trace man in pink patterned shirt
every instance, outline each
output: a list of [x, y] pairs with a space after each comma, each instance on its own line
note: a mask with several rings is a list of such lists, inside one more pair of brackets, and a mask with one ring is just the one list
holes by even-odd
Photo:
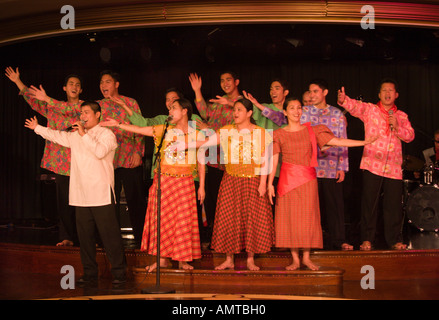
[[381, 190], [383, 194], [383, 211], [385, 239], [389, 247], [399, 250], [406, 249], [406, 245], [402, 243], [402, 225], [403, 221], [402, 208], [402, 165], [403, 161], [401, 141], [408, 143], [414, 140], [415, 134], [410, 122], [406, 113], [398, 109], [394, 103], [398, 96], [396, 81], [389, 79], [384, 79], [381, 83], [378, 96], [380, 101], [376, 104], [357, 101], [346, 96], [344, 86], [338, 92], [338, 104], [349, 112], [364, 122], [366, 138], [372, 136], [378, 136], [377, 140], [373, 143], [364, 147], [363, 156], [359, 167], [364, 170], [363, 177], [363, 187], [361, 221], [361, 238], [363, 242], [360, 247], [361, 250], [371, 250], [376, 233], [377, 217], [377, 209]]
[[[143, 180], [143, 173], [144, 139], [143, 135], [135, 134], [115, 127], [111, 129], [116, 136], [118, 144], [114, 158], [116, 206], [116, 212], [119, 218], [122, 185], [125, 193], [130, 218], [136, 243], [138, 246], [141, 240], [143, 229], [144, 219], [146, 212], [146, 186]], [[100, 76], [100, 89], [104, 98], [98, 101], [102, 109], [102, 119], [112, 118], [120, 122], [130, 123], [127, 111], [109, 97], [115, 97], [121, 99], [126, 105], [130, 109], [141, 116], [140, 108], [136, 100], [119, 94], [120, 78], [119, 74], [109, 70], [104, 70]]]
[[[69, 127], [75, 122], [79, 120], [80, 114], [80, 106], [83, 101], [78, 98], [82, 90], [82, 85], [79, 76], [75, 75], [70, 75], [66, 77], [63, 89], [66, 93], [66, 101], [59, 101], [52, 98], [48, 97], [42, 86], [39, 88], [32, 86], [29, 88], [21, 81], [19, 70], [8, 67], [5, 71], [8, 78], [16, 84], [25, 100], [31, 107], [35, 111], [47, 118], [47, 127], [57, 130], [64, 130]], [[75, 215], [75, 208], [69, 205], [70, 163], [71, 153], [70, 149], [50, 141], [46, 139], [44, 153], [41, 162], [41, 167], [55, 174], [57, 198], [57, 209], [60, 220], [60, 229], [59, 233], [60, 241], [56, 246], [65, 246], [80, 245], [77, 237]]]

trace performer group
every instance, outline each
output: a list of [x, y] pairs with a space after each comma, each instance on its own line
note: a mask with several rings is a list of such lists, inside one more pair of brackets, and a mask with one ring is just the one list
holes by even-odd
[[[81, 101], [82, 81], [78, 75], [68, 75], [62, 88], [66, 93], [66, 102], [48, 97], [43, 87], [27, 86], [21, 81], [19, 70], [8, 67], [5, 75], [18, 86], [21, 94], [32, 109], [47, 118], [47, 128], [39, 125], [36, 117], [26, 120], [25, 125], [47, 140], [41, 166], [56, 175], [58, 211], [60, 216], [60, 246], [79, 245], [84, 272], [82, 283], [96, 282], [98, 277], [95, 230], [97, 230], [110, 260], [115, 284], [127, 281], [123, 271], [126, 267], [120, 233], [119, 206], [122, 188], [125, 193], [134, 235], [142, 251], [157, 256], [157, 215], [160, 210], [160, 266], [168, 267], [171, 260], [178, 261], [181, 269], [192, 269], [191, 261], [201, 258], [202, 247], [209, 245], [213, 251], [225, 254], [225, 260], [214, 268], [219, 270], [234, 269], [234, 255], [244, 251], [247, 255], [247, 269], [256, 271], [260, 269], [254, 255], [269, 252], [273, 247], [291, 250], [292, 262], [286, 270], [296, 270], [304, 266], [312, 270], [320, 269], [310, 258], [310, 250], [323, 248], [321, 211], [329, 237], [328, 248], [338, 250], [352, 250], [353, 246], [346, 240], [342, 183], [349, 168], [348, 147], [365, 146], [360, 166], [363, 171], [363, 189], [361, 203], [361, 250], [372, 250], [377, 229], [379, 196], [383, 195], [383, 215], [385, 240], [389, 248], [397, 250], [407, 249], [402, 238], [402, 141], [408, 143], [414, 140], [415, 134], [407, 115], [394, 104], [399, 94], [397, 84], [393, 79], [382, 79], [378, 89], [378, 104], [351, 99], [342, 87], [338, 92], [338, 108], [327, 104], [328, 84], [322, 79], [313, 80], [302, 97], [292, 97], [287, 83], [281, 79], [274, 79], [269, 86], [271, 103], [261, 103], [249, 92], [239, 90], [239, 78], [233, 71], [224, 71], [219, 78], [223, 94], [207, 101], [202, 95], [202, 78], [195, 73], [188, 76], [195, 95], [195, 104], [200, 116], [193, 114], [192, 104], [176, 87], [165, 91], [165, 103], [168, 113], [145, 119], [136, 100], [119, 94], [120, 76], [112, 71], [101, 72], [100, 87], [103, 98], [98, 101]], [[154, 143], [151, 177], [153, 181], [147, 196], [143, 181], [144, 136], [153, 137]], [[364, 140], [347, 139], [345, 111], [364, 122]], [[149, 273], [158, 267], [154, 263], [145, 267]]]

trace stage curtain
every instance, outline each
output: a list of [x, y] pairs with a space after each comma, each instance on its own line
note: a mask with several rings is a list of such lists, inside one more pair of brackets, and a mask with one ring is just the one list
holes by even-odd
[[[133, 58], [117, 61], [109, 65], [100, 61], [98, 48], [86, 41], [74, 38], [67, 44], [47, 39], [13, 45], [1, 48], [4, 66], [20, 67], [23, 82], [28, 85], [43, 85], [49, 95], [58, 99], [66, 99], [62, 84], [66, 75], [72, 73], [80, 74], [84, 80], [82, 99], [100, 99], [99, 82], [99, 72], [107, 68], [115, 69], [121, 73], [122, 79], [120, 93], [134, 98], [139, 102], [143, 115], [149, 117], [166, 113], [164, 102], [164, 91], [170, 87], [179, 87], [192, 102], [194, 98], [188, 79], [189, 72], [196, 72], [203, 77], [203, 94], [207, 99], [222, 93], [219, 83], [220, 70], [233, 69], [240, 75], [240, 89], [249, 91], [261, 102], [270, 102], [269, 91], [270, 81], [275, 78], [284, 78], [289, 82], [291, 95], [301, 96], [311, 78], [318, 77], [326, 78], [331, 86], [327, 102], [336, 105], [336, 92], [341, 86], [345, 86], [347, 94], [352, 97], [363, 96], [366, 101], [377, 102], [378, 83], [381, 78], [389, 76], [398, 80], [400, 87], [400, 95], [396, 105], [408, 114], [416, 133], [416, 141], [404, 145], [404, 153], [420, 157], [422, 150], [432, 145], [432, 133], [438, 128], [439, 110], [435, 105], [439, 98], [439, 67], [437, 63], [417, 60], [406, 61], [397, 59], [391, 61], [375, 60], [357, 60], [343, 61], [316, 59], [294, 59], [280, 60], [274, 59], [258, 60], [243, 56], [212, 63], [202, 59], [168, 59], [164, 52], [154, 53], [150, 63]], [[37, 178], [46, 171], [39, 168], [44, 146], [44, 140], [23, 126], [25, 119], [37, 115], [40, 122], [45, 124], [44, 118], [36, 114], [24, 101], [15, 85], [2, 74], [0, 79], [2, 115], [0, 128], [1, 132], [0, 220], [8, 220], [46, 217], [42, 207], [42, 190], [44, 186]], [[348, 115], [348, 137], [355, 139], [363, 139], [363, 123]], [[357, 177], [362, 148], [352, 148], [350, 152], [351, 176]], [[152, 140], [146, 138], [148, 156], [151, 152]], [[346, 194], [354, 193], [347, 182]], [[126, 55], [135, 49], [126, 48]], [[351, 183], [357, 189], [358, 184]]]

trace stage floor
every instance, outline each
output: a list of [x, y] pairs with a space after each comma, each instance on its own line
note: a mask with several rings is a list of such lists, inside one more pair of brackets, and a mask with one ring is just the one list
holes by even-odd
[[[184, 291], [176, 290], [175, 294], [163, 295], [141, 294], [141, 290], [149, 286], [129, 280], [123, 288], [116, 289], [112, 288], [111, 279], [100, 279], [98, 288], [81, 288], [76, 286], [75, 289], [60, 290], [60, 275], [34, 274], [27, 273], [1, 272], [0, 277], [0, 300], [58, 299], [100, 299], [92, 297], [107, 296], [118, 296], [117, 299], [133, 299], [133, 295], [137, 295], [135, 299], [154, 300], [166, 299], [177, 300], [189, 300], [213, 298], [221, 296], [225, 299], [232, 299], [239, 300], [244, 298], [249, 299], [301, 300], [305, 299], [312, 300], [332, 300], [347, 299], [370, 300], [439, 300], [439, 279], [423, 279], [388, 281], [376, 281], [374, 290], [362, 290], [359, 281], [343, 281], [342, 297], [328, 297], [324, 296], [299, 294], [293, 295], [285, 293], [289, 290], [280, 288], [278, 293], [231, 293], [226, 289], [213, 288], [209, 285], [193, 287], [191, 291]], [[166, 285], [172, 289], [173, 285]]]
[[[176, 292], [172, 295], [141, 295], [141, 290], [149, 285], [141, 279], [131, 279], [122, 287], [113, 289], [110, 278], [106, 277], [100, 278], [98, 288], [81, 288], [77, 286], [73, 289], [64, 290], [60, 288], [60, 280], [62, 276], [57, 272], [50, 273], [30, 272], [24, 268], [18, 267], [16, 271], [9, 268], [0, 268], [0, 299], [4, 300], [15, 299], [75, 299], [79, 298], [94, 299], [111, 299], [158, 300], [162, 299], [181, 300], [226, 299], [273, 299], [277, 300], [342, 299], [381, 300], [439, 300], [439, 277], [428, 278], [416, 277], [412, 279], [409, 274], [403, 279], [376, 279], [374, 289], [363, 289], [359, 279], [352, 279], [346, 271], [339, 293], [333, 296], [321, 292], [317, 294], [304, 290], [302, 295], [296, 290], [291, 290], [290, 285], [278, 286], [274, 289], [267, 283], [267, 288], [255, 287], [253, 292], [247, 288], [242, 295], [237, 291], [231, 292], [228, 286], [215, 286], [214, 290], [210, 284], [196, 284], [184, 287], [176, 286]], [[58, 232], [55, 226], [28, 225], [14, 226], [3, 225], [0, 229], [0, 243], [5, 247], [15, 245], [43, 246], [48, 252], [58, 239]], [[425, 256], [429, 261], [428, 271], [432, 274], [439, 274], [438, 269], [434, 267], [439, 251], [439, 234], [430, 232], [422, 232], [412, 229], [405, 235], [410, 249], [405, 252], [422, 255], [425, 251]], [[342, 262], [352, 255], [352, 259], [366, 259], [362, 257], [363, 252], [356, 250], [349, 252], [342, 252], [319, 250], [312, 253], [315, 259], [327, 262], [334, 257]], [[129, 234], [125, 234], [124, 241], [127, 252], [139, 254], [133, 242], [129, 238]], [[386, 272], [390, 273], [394, 270], [408, 267], [403, 264], [393, 264], [389, 261]], [[373, 251], [380, 260], [382, 256], [389, 255], [389, 251], [377, 249]], [[412, 264], [417, 258], [403, 258]], [[422, 260], [417, 268], [422, 271]], [[375, 259], [373, 253], [368, 259]], [[137, 261], [145, 261], [137, 257]], [[325, 290], [323, 286], [317, 290]], [[211, 251], [206, 250], [209, 256]]]

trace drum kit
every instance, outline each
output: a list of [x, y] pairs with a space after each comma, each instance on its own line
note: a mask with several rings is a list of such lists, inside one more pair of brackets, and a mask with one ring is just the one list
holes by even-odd
[[405, 156], [402, 168], [404, 176], [404, 185], [403, 204], [409, 224], [413, 225], [421, 231], [439, 232], [439, 162], [431, 164], [426, 164], [421, 160], [412, 156]]

